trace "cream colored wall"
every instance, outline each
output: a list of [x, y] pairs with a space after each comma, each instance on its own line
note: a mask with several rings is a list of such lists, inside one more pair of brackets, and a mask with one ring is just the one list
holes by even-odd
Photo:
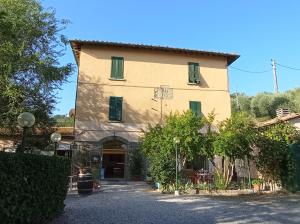
[[[204, 116], [213, 110], [215, 110], [217, 120], [222, 120], [230, 116], [230, 98], [228, 88], [227, 65], [226, 58], [221, 57], [193, 56], [186, 54], [177, 54], [165, 52], [158, 52], [142, 50], [134, 50], [109, 49], [101, 47], [91, 46], [82, 46], [81, 50], [78, 82], [78, 86], [76, 108], [76, 140], [85, 140], [96, 141], [106, 136], [118, 133], [122, 137], [129, 138], [133, 141], [137, 141], [139, 136], [139, 132], [141, 128], [146, 128], [148, 123], [158, 123], [160, 120], [160, 100], [153, 101], [154, 88], [163, 85], [169, 85], [173, 90], [173, 99], [163, 101], [163, 114], [166, 115], [173, 111], [183, 111], [189, 109], [189, 101], [201, 101], [202, 111]], [[108, 122], [108, 105], [110, 96], [118, 96], [123, 97], [123, 119], [122, 123], [116, 124]], [[124, 78], [127, 81], [116, 81], [110, 80], [111, 66], [111, 56], [117, 56], [124, 57]], [[188, 62], [198, 62], [200, 67], [201, 86], [188, 85]], [[130, 133], [126, 132], [128, 130], [132, 131]], [[82, 131], [88, 129], [91, 131]]]

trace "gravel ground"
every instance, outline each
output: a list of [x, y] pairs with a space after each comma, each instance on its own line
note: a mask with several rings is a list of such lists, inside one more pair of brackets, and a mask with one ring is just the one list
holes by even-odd
[[188, 196], [184, 195], [177, 197], [170, 195], [162, 194], [152, 191], [143, 183], [136, 182], [124, 185], [104, 185], [100, 191], [86, 196], [79, 196], [76, 194], [69, 194], [65, 202], [65, 213], [51, 222], [51, 224], [67, 223], [69, 224], [114, 223], [161, 224], [171, 224], [183, 223], [187, 224], [216, 223], [295, 223], [300, 224], [300, 194], [288, 195], [239, 196], [222, 197]]

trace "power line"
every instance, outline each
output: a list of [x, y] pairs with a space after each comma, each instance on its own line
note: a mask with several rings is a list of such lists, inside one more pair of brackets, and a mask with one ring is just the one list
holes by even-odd
[[230, 66], [230, 68], [241, 71], [247, 73], [251, 73], [255, 74], [264, 73], [271, 72], [272, 70], [272, 69], [261, 71], [252, 71], [239, 68], [232, 66]]
[[281, 67], [282, 67], [293, 70], [300, 70], [300, 68], [296, 68], [284, 65], [277, 63], [276, 64]]

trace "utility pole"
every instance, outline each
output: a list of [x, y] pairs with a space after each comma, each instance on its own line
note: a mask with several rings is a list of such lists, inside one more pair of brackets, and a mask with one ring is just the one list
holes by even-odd
[[274, 59], [271, 59], [272, 63], [272, 67], [274, 80], [274, 91], [277, 95], [278, 93], [278, 87], [277, 76], [276, 67], [276, 63]]

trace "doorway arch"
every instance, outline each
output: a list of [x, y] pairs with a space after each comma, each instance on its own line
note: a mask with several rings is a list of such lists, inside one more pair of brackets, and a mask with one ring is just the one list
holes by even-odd
[[114, 180], [120, 179], [122, 180], [127, 179], [127, 166], [128, 148], [129, 142], [125, 139], [121, 137], [117, 136], [109, 136], [100, 140], [99, 142], [101, 146], [101, 179]]

